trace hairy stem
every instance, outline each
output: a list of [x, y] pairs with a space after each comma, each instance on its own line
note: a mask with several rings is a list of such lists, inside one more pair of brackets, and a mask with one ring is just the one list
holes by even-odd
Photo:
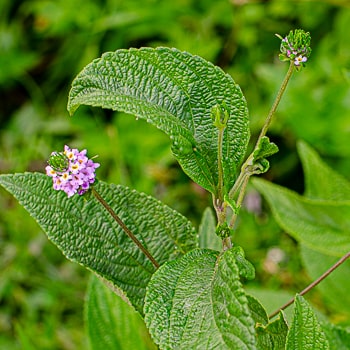
[[[223, 142], [225, 126], [219, 123], [217, 124], [218, 130], [218, 153], [217, 157], [218, 167], [218, 181], [217, 194], [213, 196], [213, 204], [216, 212], [218, 223], [218, 228], [222, 227], [226, 223], [227, 211], [227, 204], [224, 200], [224, 179], [222, 159], [223, 155]], [[232, 248], [231, 236], [227, 236], [223, 238], [221, 235], [222, 241], [223, 251]]]
[[242, 180], [241, 189], [238, 196], [236, 203], [236, 208], [238, 208], [234, 211], [230, 221], [229, 226], [231, 228], [233, 228], [237, 219], [238, 215], [239, 208], [241, 207], [244, 197], [246, 188], [248, 184], [250, 176], [247, 174]]
[[[225, 225], [226, 221], [227, 213], [227, 203], [213, 196], [213, 205], [216, 212], [217, 219], [218, 223], [218, 227]], [[232, 248], [232, 243], [231, 238], [229, 235], [228, 237], [222, 238], [222, 243], [223, 251], [227, 250], [231, 248]]]
[[268, 115], [266, 119], [255, 146], [253, 153], [259, 146], [259, 144], [261, 140], [266, 134], [269, 127], [271, 125], [272, 119], [275, 113], [283, 95], [294, 70], [294, 62], [292, 61], [291, 60], [289, 68], [283, 81], [278, 92], [274, 102]]
[[92, 188], [92, 192], [95, 197], [102, 205], [108, 212], [123, 230], [128, 236], [130, 238], [152, 263], [156, 269], [158, 269], [160, 265], [159, 264], [155, 259], [149, 252], [136, 237], [125, 224], [102, 197], [96, 190], [93, 186]]
[[223, 174], [222, 157], [223, 156], [222, 154], [223, 140], [224, 128], [222, 128], [218, 130], [218, 198], [222, 203], [223, 201], [223, 194], [224, 178]]
[[[350, 252], [346, 254], [340, 259], [330, 268], [317, 279], [298, 294], [302, 296], [306, 294], [323, 280], [337, 268], [347, 260], [350, 256]], [[280, 308], [269, 315], [269, 318], [273, 318], [275, 316], [282, 310], [283, 310], [289, 306], [294, 302], [295, 298], [292, 298]]]
[[227, 237], [222, 240], [222, 245], [223, 251], [224, 251], [228, 250], [232, 248], [232, 242], [231, 237]]
[[270, 110], [263, 126], [259, 135], [254, 149], [248, 157], [242, 166], [241, 171], [234, 185], [231, 189], [229, 193], [229, 198], [234, 199], [237, 195], [236, 211], [233, 216], [230, 223], [231, 228], [234, 226], [238, 213], [244, 197], [245, 192], [250, 176], [254, 174], [251, 169], [253, 164], [254, 152], [259, 148], [261, 140], [266, 134], [270, 125], [271, 125], [272, 119], [275, 113], [283, 95], [294, 70], [294, 62], [291, 60], [289, 68], [281, 85], [274, 102]]

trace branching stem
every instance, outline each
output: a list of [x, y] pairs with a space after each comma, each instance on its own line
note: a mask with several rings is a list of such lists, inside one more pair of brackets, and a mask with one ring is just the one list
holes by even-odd
[[232, 217], [230, 224], [231, 229], [234, 226], [239, 210], [243, 200], [248, 181], [250, 177], [253, 173], [251, 170], [252, 164], [253, 166], [254, 153], [259, 147], [262, 139], [266, 134], [279, 104], [294, 70], [295, 66], [293, 61], [291, 61], [289, 68], [283, 81], [278, 92], [274, 102], [270, 110], [260, 133], [253, 151], [248, 157], [242, 166], [241, 171], [234, 185], [229, 193], [229, 197], [232, 201], [237, 195], [236, 211]]
[[249, 181], [250, 176], [247, 174], [248, 175], [243, 178], [242, 179], [241, 190], [240, 190], [236, 203], [236, 208], [237, 208], [234, 212], [231, 218], [229, 225], [229, 227], [233, 229], [238, 216], [238, 211], [242, 204], [244, 197], [245, 191]]
[[128, 236], [130, 238], [152, 263], [156, 269], [158, 269], [160, 265], [144, 246], [142, 244], [130, 230], [120, 218], [108, 204], [96, 190], [93, 186], [92, 188], [92, 192], [95, 197], [102, 205], [108, 212]]
[[[330, 268], [317, 279], [298, 294], [302, 296], [307, 293], [322, 281], [331, 273], [342, 264], [350, 257], [350, 252], [346, 254], [340, 259]], [[269, 319], [273, 318], [275, 316], [282, 310], [283, 310], [289, 306], [294, 302], [295, 298], [292, 298], [280, 308], [269, 315]]]

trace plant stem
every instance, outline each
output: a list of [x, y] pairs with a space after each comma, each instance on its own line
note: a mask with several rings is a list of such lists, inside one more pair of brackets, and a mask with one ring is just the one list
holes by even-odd
[[218, 128], [218, 200], [219, 198], [220, 202], [223, 202], [223, 188], [224, 182], [222, 160], [222, 152], [223, 140], [224, 128], [220, 128], [219, 130]]
[[[218, 131], [218, 156], [217, 160], [218, 164], [218, 181], [217, 194], [213, 196], [213, 202], [217, 217], [218, 223], [218, 227], [224, 225], [226, 221], [227, 211], [226, 213], [227, 208], [227, 204], [224, 200], [224, 179], [222, 158], [223, 156], [223, 140], [224, 136], [225, 126], [219, 124]], [[229, 236], [222, 239], [223, 251], [232, 248], [231, 236]]]
[[[242, 166], [241, 171], [234, 185], [231, 189], [229, 193], [229, 198], [233, 200], [239, 190], [237, 202], [236, 209], [238, 211], [242, 203], [247, 185], [249, 180], [250, 176], [254, 174], [251, 169], [252, 164], [253, 166], [254, 153], [260, 146], [261, 139], [265, 136], [270, 125], [271, 125], [272, 119], [275, 113], [283, 95], [294, 70], [294, 63], [295, 62], [291, 61], [287, 72], [278, 92], [274, 102], [270, 110], [263, 126], [259, 135], [254, 149], [248, 157]], [[231, 229], [234, 226], [236, 218], [237, 218], [238, 212], [235, 212], [231, 220], [230, 225]]]
[[156, 269], [158, 269], [160, 265], [136, 237], [125, 224], [102, 197], [96, 190], [93, 186], [92, 188], [92, 192], [95, 197], [102, 205], [108, 212], [123, 230], [128, 236], [130, 238], [152, 263]]
[[242, 204], [244, 197], [245, 191], [249, 181], [250, 175], [247, 174], [242, 180], [241, 190], [240, 190], [236, 203], [236, 207], [237, 209], [233, 212], [229, 225], [229, 227], [233, 229], [234, 226], [238, 216], [238, 211]]
[[[213, 205], [216, 212], [217, 219], [218, 223], [218, 226], [221, 226], [225, 224], [226, 220], [227, 212], [226, 214], [227, 208], [227, 203], [213, 196]], [[222, 243], [223, 251], [230, 249], [232, 246], [231, 238], [230, 236], [222, 239]]]
[[222, 245], [223, 251], [224, 251], [228, 250], [232, 248], [232, 243], [230, 235], [229, 237], [224, 238], [222, 241]]
[[269, 113], [266, 119], [255, 146], [255, 151], [259, 145], [259, 144], [261, 140], [266, 134], [269, 127], [272, 121], [273, 116], [275, 113], [283, 95], [294, 70], [294, 62], [290, 60], [290, 65], [285, 77], [281, 85], [277, 95]]
[[[302, 296], [306, 294], [323, 280], [331, 273], [343, 263], [350, 257], [350, 252], [346, 254], [340, 259], [330, 268], [317, 279], [298, 294]], [[274, 317], [275, 316], [282, 310], [283, 310], [289, 306], [294, 302], [295, 298], [292, 298], [280, 308], [269, 315], [269, 319]]]

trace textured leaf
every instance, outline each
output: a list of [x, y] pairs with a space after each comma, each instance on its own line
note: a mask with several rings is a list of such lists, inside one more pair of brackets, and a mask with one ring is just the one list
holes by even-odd
[[113, 292], [100, 280], [93, 274], [89, 284], [85, 306], [85, 322], [91, 350], [119, 349], [120, 350], [146, 350], [157, 349], [150, 337], [141, 316], [129, 305]]
[[257, 299], [253, 296], [247, 295], [248, 302], [252, 317], [255, 323], [256, 334], [257, 338], [258, 350], [281, 350], [285, 348], [286, 337], [288, 330], [288, 326], [282, 311], [276, 319], [269, 323], [268, 316], [265, 309]]
[[[276, 290], [257, 288], [250, 288], [245, 288], [246, 292], [253, 296], [255, 298], [261, 303], [268, 314], [270, 314], [278, 309], [288, 301], [294, 297], [293, 294], [288, 292], [284, 290]], [[292, 320], [293, 316], [293, 305], [284, 310], [284, 315], [288, 322]]]
[[239, 274], [243, 277], [249, 280], [253, 280], [255, 277], [255, 269], [251, 262], [246, 259], [245, 258], [245, 253], [242, 247], [238, 246], [234, 246], [231, 250], [232, 254], [234, 255], [236, 264], [238, 268]]
[[238, 85], [220, 69], [201, 58], [175, 49], [163, 48], [143, 48], [141, 49], [119, 50], [115, 52], [108, 52], [85, 67], [73, 82], [69, 96], [68, 109], [71, 114], [82, 104], [101, 107], [126, 112], [145, 119], [159, 128], [169, 135], [172, 141], [172, 149], [175, 156], [187, 174], [195, 181], [210, 192], [215, 193], [218, 182], [217, 155], [217, 130], [211, 118], [211, 111], [214, 106], [225, 104], [229, 112], [229, 119], [224, 133], [223, 154], [224, 183], [226, 190], [231, 188], [237, 175], [236, 171], [244, 156], [249, 138], [248, 115], [245, 99]]
[[[23, 206], [38, 223], [51, 240], [55, 243], [70, 260], [78, 262], [108, 280], [116, 287], [122, 290], [123, 294], [138, 311], [142, 313], [144, 297], [147, 285], [154, 271], [154, 267], [144, 255], [121, 229], [96, 199], [92, 197], [87, 202], [83, 197], [75, 196], [69, 199], [63, 191], [57, 192], [52, 189], [52, 180], [44, 174], [34, 173], [24, 173], [26, 174], [0, 175], [0, 184], [18, 199]], [[153, 198], [121, 186], [109, 185], [101, 181], [94, 187], [160, 264], [180, 256], [196, 246], [196, 235], [190, 223], [181, 215]]]
[[203, 214], [199, 228], [199, 244], [200, 248], [212, 249], [217, 251], [221, 251], [222, 245], [220, 238], [216, 234], [216, 221], [212, 209], [208, 207], [205, 210]]
[[277, 318], [271, 322], [266, 325], [257, 325], [258, 346], [259, 350], [285, 350], [286, 339], [288, 331], [288, 326], [283, 314], [283, 312], [280, 312]]
[[287, 232], [300, 242], [317, 251], [336, 256], [342, 256], [350, 250], [350, 202], [339, 202], [308, 199], [297, 194], [280, 186], [272, 184], [262, 179], [253, 179], [253, 183], [256, 187], [264, 196], [269, 203], [275, 218], [279, 225]]
[[277, 145], [270, 141], [268, 137], [264, 136], [260, 141], [258, 148], [254, 151], [253, 158], [253, 162], [255, 166], [254, 174], [260, 174], [264, 173], [268, 171], [270, 165], [268, 160], [266, 158], [278, 152], [279, 150], [277, 146]]
[[251, 315], [255, 323], [266, 324], [268, 323], [268, 317], [267, 313], [265, 309], [259, 301], [254, 297], [248, 294], [246, 296], [248, 301], [248, 305], [251, 313]]
[[229, 349], [256, 349], [254, 323], [248, 306], [248, 302], [239, 280], [238, 270], [235, 263], [235, 258], [230, 250], [219, 256], [217, 252], [209, 250], [194, 250], [178, 260], [166, 263], [154, 274], [148, 287], [145, 302], [145, 322], [153, 338], [159, 345], [161, 349], [218, 349], [222, 350]]
[[312, 350], [316, 349], [321, 350], [325, 350], [329, 349], [329, 344], [327, 339], [319, 324], [313, 311], [303, 297], [297, 295], [295, 301], [295, 308], [293, 321], [290, 329], [288, 333], [287, 339], [286, 350]]
[[268, 157], [278, 152], [279, 149], [275, 143], [271, 142], [267, 136], [263, 136], [259, 144], [257, 149], [254, 152], [253, 157], [254, 155], [253, 160], [255, 161], [259, 159]]

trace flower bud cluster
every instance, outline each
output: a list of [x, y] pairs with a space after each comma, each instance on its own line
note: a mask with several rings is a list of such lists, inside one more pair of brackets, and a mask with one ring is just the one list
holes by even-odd
[[71, 149], [66, 145], [63, 152], [53, 152], [48, 161], [48, 165], [45, 169], [48, 176], [52, 177], [53, 181], [53, 188], [56, 190], [63, 190], [70, 197], [77, 193], [80, 195], [84, 194], [95, 181], [95, 169], [99, 167], [100, 163], [95, 163], [86, 156], [87, 150], [80, 151], [77, 149]]
[[277, 34], [276, 35], [282, 40], [280, 47], [280, 53], [279, 57], [281, 61], [293, 61], [295, 65], [298, 70], [303, 66], [308, 59], [311, 53], [310, 43], [311, 41], [311, 37], [309, 32], [305, 32], [302, 30], [299, 29], [292, 31], [284, 38]]

